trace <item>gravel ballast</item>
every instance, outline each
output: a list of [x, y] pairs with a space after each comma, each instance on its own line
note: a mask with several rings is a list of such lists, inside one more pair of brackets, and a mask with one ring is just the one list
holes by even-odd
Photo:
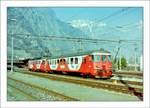
[[[129, 95], [106, 90], [94, 88], [84, 86], [77, 84], [70, 83], [58, 81], [55, 81], [55, 79], [49, 79], [41, 78], [30, 75], [14, 72], [8, 72], [8, 76], [15, 79], [23, 81], [28, 83], [35, 84], [44, 88], [46, 88], [70, 97], [74, 98], [78, 100], [85, 101], [137, 101], [141, 100], [139, 98], [135, 96], [131, 96]], [[13, 100], [9, 93], [7, 94], [9, 99], [7, 100]], [[43, 100], [50, 99], [45, 96], [40, 100]], [[8, 83], [15, 84], [9, 80], [8, 79]], [[9, 91], [13, 88], [8, 87], [8, 90]], [[37, 96], [37, 94], [34, 94], [34, 96]], [[19, 97], [18, 101], [20, 99]], [[25, 90], [27, 91], [26, 88]], [[32, 89], [31, 87], [30, 89]], [[19, 95], [21, 95], [20, 93]], [[32, 90], [31, 91], [32, 93]]]

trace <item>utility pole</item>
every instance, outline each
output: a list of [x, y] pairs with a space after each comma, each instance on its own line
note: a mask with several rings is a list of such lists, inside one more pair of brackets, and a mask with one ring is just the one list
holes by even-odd
[[13, 34], [12, 37], [12, 42], [11, 47], [12, 45], [11, 50], [11, 72], [13, 72], [13, 43], [14, 39], [13, 38]]
[[[13, 32], [11, 35], [12, 40], [11, 45], [11, 72], [13, 72], [13, 54], [14, 56], [13, 52], [14, 54], [13, 49], [13, 45], [14, 47], [13, 42], [14, 41]], [[7, 20], [14, 21], [16, 22], [16, 19], [9, 19]]]
[[119, 52], [119, 70], [121, 70], [121, 40], [119, 40], [119, 49], [120, 47]]
[[83, 49], [82, 48], [82, 40], [80, 39], [76, 42], [79, 42], [79, 46], [78, 53], [81, 53]]
[[[137, 58], [136, 55], [137, 48], [135, 47], [134, 51], [135, 49], [134, 53], [135, 51], [134, 55], [135, 57], [134, 60], [135, 58], [134, 66], [135, 64], [135, 69], [133, 70], [137, 71], [136, 64], [137, 66], [136, 59]], [[136, 44], [135, 43], [135, 45], [136, 45]]]
[[119, 59], [119, 70], [123, 69], [121, 67], [121, 49], [120, 47]]
[[140, 71], [143, 72], [143, 55], [141, 55], [140, 58]]

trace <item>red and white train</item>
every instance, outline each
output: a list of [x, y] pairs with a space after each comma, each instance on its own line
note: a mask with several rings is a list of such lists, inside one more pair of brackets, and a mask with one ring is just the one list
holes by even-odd
[[46, 59], [33, 60], [29, 60], [28, 65], [29, 70], [34, 71], [51, 72], [56, 72], [54, 71], [68, 73], [70, 72], [77, 73], [84, 75], [88, 75], [92, 76], [96, 78], [109, 78], [112, 74], [112, 67], [111, 58], [111, 54], [107, 52], [108, 53], [104, 52], [97, 51], [88, 53], [80, 54], [73, 56], [65, 56], [56, 58]]

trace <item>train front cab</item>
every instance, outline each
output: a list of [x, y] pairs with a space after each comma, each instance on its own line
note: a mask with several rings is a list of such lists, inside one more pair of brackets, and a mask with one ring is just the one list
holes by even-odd
[[104, 54], [106, 53], [95, 53], [97, 54], [92, 54], [93, 69], [92, 73], [90, 73], [94, 76], [96, 77], [94, 78], [109, 78], [112, 74], [112, 66], [111, 59], [111, 55], [108, 53]]

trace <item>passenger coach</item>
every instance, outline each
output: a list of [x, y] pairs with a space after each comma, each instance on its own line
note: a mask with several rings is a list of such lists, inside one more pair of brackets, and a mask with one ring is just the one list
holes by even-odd
[[59, 72], [68, 73], [70, 72], [82, 74], [84, 76], [88, 75], [93, 76], [96, 78], [107, 78], [111, 76], [112, 75], [112, 71], [111, 54], [107, 52], [94, 51], [96, 52], [91, 52], [83, 53], [76, 55], [72, 55], [60, 57], [57, 57], [49, 59], [30, 60], [29, 61], [28, 66], [30, 70], [35, 71], [49, 72], [53, 72], [57, 71]]

